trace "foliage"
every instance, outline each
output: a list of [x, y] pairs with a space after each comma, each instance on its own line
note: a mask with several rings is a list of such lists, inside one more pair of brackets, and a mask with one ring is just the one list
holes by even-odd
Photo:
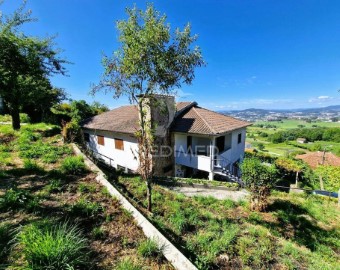
[[11, 210], [16, 211], [16, 210], [25, 209], [29, 211], [35, 211], [39, 204], [39, 198], [36, 196], [34, 197], [30, 195], [30, 193], [25, 190], [21, 189], [13, 188], [9, 188], [5, 193], [5, 194], [0, 197], [0, 210], [5, 211]]
[[267, 164], [263, 164], [260, 159], [254, 158], [245, 158], [241, 165], [242, 175], [242, 179], [245, 183], [247, 188], [251, 191], [251, 209], [254, 210], [262, 211], [266, 210], [267, 204], [267, 198], [270, 193], [270, 189], [273, 187], [277, 180], [276, 177], [276, 170], [274, 166]]
[[[297, 268], [316, 269], [336, 269], [340, 258], [337, 251], [340, 244], [339, 231], [337, 221], [340, 217], [339, 209], [336, 200], [305, 194], [294, 194], [275, 191], [271, 192], [267, 213], [255, 212], [249, 212], [248, 203], [228, 200], [218, 200], [214, 198], [201, 196], [193, 197], [188, 197], [154, 184], [153, 193], [154, 202], [153, 209], [153, 214], [150, 219], [170, 241], [179, 246], [192, 262], [200, 269], [221, 269], [225, 268], [236, 269], [293, 269]], [[128, 196], [132, 197], [136, 207], [142, 207], [139, 202], [144, 200], [146, 187], [142, 193], [139, 189], [143, 183], [139, 177], [126, 177], [119, 177], [117, 185]], [[184, 230], [179, 234], [178, 225], [182, 224], [182, 220], [186, 222]], [[173, 217], [178, 219], [174, 222]], [[177, 212], [179, 217], [175, 217]]]
[[281, 143], [285, 141], [294, 140], [298, 138], [305, 138], [309, 141], [311, 142], [323, 140], [325, 141], [329, 141], [340, 142], [340, 128], [316, 127], [314, 128], [307, 128], [291, 129], [280, 131], [277, 132], [269, 136], [269, 140], [273, 142], [274, 143]]
[[322, 176], [324, 184], [325, 189], [331, 191], [338, 192], [340, 188], [340, 168], [339, 166], [321, 165], [319, 166], [318, 166], [316, 170], [316, 174]]
[[67, 62], [58, 57], [59, 51], [54, 48], [53, 38], [49, 38], [41, 39], [37, 37], [27, 36], [21, 32], [19, 32], [19, 28], [25, 24], [33, 21], [30, 11], [25, 12], [25, 1], [21, 6], [9, 16], [0, 15], [0, 77], [2, 78], [0, 82], [0, 94], [3, 99], [6, 106], [9, 110], [12, 117], [12, 124], [14, 129], [20, 129], [20, 122], [19, 111], [21, 107], [31, 102], [38, 107], [41, 106], [39, 97], [53, 88], [48, 78], [52, 74], [64, 74], [65, 70], [63, 65]]
[[32, 224], [24, 227], [17, 237], [17, 241], [22, 247], [25, 258], [28, 264], [29, 269], [45, 270], [46, 269], [83, 269], [88, 267], [89, 259], [87, 248], [88, 248], [88, 244], [81, 231], [77, 226], [65, 222], [56, 225], [46, 224]]
[[93, 217], [97, 215], [103, 211], [103, 210], [100, 204], [96, 202], [92, 202], [84, 198], [82, 198], [80, 199], [70, 207], [70, 212], [75, 215], [91, 217]]
[[159, 246], [155, 240], [150, 239], [146, 239], [146, 240], [139, 243], [138, 250], [138, 254], [143, 257], [154, 257], [159, 258], [162, 256], [163, 248], [164, 247], [159, 247]]
[[85, 165], [84, 160], [81, 156], [75, 156], [77, 157], [70, 156], [72, 157], [66, 157], [62, 162], [62, 169], [65, 173], [70, 174], [74, 174], [74, 175], [78, 174], [82, 174], [85, 170], [86, 169]]
[[[192, 44], [196, 41], [197, 36], [191, 36], [191, 28], [189, 24], [181, 31], [178, 29], [173, 33], [171, 32], [170, 25], [166, 23], [166, 16], [159, 13], [152, 5], [148, 5], [145, 12], [135, 7], [127, 10], [128, 20], [117, 21], [117, 27], [119, 31], [119, 39], [122, 45], [111, 57], [105, 56], [102, 61], [105, 71], [100, 82], [93, 89], [93, 93], [101, 90], [114, 92], [114, 97], [118, 98], [125, 95], [129, 98], [130, 102], [138, 104], [138, 108], [140, 125], [140, 130], [136, 133], [139, 143], [139, 152], [138, 150], [140, 173], [142, 178], [147, 185], [148, 210], [151, 211], [152, 147], [154, 143], [154, 138], [153, 134], [154, 124], [150, 122], [144, 109], [145, 103], [152, 100], [155, 93], [164, 94], [168, 94], [173, 93], [174, 88], [180, 88], [182, 83], [189, 84], [193, 81], [195, 68], [204, 64], [199, 47], [192, 48]], [[151, 106], [157, 106], [154, 102]]]
[[121, 261], [120, 261], [114, 269], [117, 270], [141, 270], [143, 269], [140, 265], [136, 264], [129, 259], [125, 259]]

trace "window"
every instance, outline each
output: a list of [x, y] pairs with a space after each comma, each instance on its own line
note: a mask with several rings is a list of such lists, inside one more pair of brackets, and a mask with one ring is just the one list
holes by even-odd
[[88, 133], [84, 133], [84, 141], [86, 142], [90, 142], [90, 135]]
[[225, 148], [225, 136], [219, 136], [221, 137], [217, 137], [216, 140], [216, 146], [218, 150], [219, 153], [216, 154], [218, 154], [224, 152]]
[[97, 135], [98, 144], [100, 145], [104, 145], [104, 136], [101, 136]]
[[124, 150], [124, 144], [123, 140], [119, 139], [115, 139], [115, 149], [122, 150]]
[[190, 153], [191, 155], [192, 151], [192, 136], [187, 136], [187, 153]]
[[240, 132], [238, 135], [238, 144], [240, 144], [242, 140], [242, 135]]

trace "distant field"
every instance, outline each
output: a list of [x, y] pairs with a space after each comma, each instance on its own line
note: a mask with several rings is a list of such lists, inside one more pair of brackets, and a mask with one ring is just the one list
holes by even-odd
[[[296, 146], [290, 145], [287, 143], [281, 143], [277, 144], [269, 142], [266, 137], [259, 136], [260, 132], [266, 133], [269, 135], [282, 130], [298, 128], [305, 127], [303, 128], [322, 127], [340, 127], [340, 122], [318, 122], [308, 123], [302, 120], [283, 120], [281, 121], [261, 121], [255, 122], [253, 126], [247, 127], [247, 137], [246, 141], [251, 144], [254, 148], [258, 149], [257, 144], [262, 142], [266, 148], [262, 151], [268, 153], [274, 156], [282, 156], [288, 153], [295, 151], [301, 150], [306, 152], [311, 151], [313, 145], [316, 144], [320, 145], [323, 150], [326, 146], [326, 149], [338, 155], [340, 147], [340, 143], [333, 142], [319, 141], [312, 143], [301, 145], [309, 148], [307, 149], [302, 149]], [[261, 125], [269, 125], [273, 127], [259, 127], [254, 125]]]
[[320, 127], [340, 127], [340, 123], [338, 122], [323, 122], [319, 121], [317, 122], [307, 123], [306, 121], [300, 120], [282, 120], [282, 122], [280, 121], [258, 121], [254, 123], [254, 125], [259, 124], [269, 124], [277, 126], [277, 128], [282, 129], [286, 129], [297, 128], [300, 126], [298, 125], [303, 125], [305, 127], [312, 127], [316, 125]]

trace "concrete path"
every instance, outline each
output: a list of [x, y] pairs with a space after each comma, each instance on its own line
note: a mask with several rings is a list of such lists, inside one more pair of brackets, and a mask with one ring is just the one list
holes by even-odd
[[249, 193], [247, 191], [243, 189], [238, 191], [222, 190], [212, 189], [213, 188], [207, 189], [203, 188], [185, 187], [167, 187], [167, 189], [184, 194], [184, 195], [189, 197], [198, 196], [210, 196], [214, 197], [219, 200], [230, 199], [234, 201], [238, 201], [245, 200]]

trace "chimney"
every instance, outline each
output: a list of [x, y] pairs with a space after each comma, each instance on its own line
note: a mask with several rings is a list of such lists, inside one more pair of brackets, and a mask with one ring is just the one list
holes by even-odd
[[173, 176], [174, 159], [173, 148], [173, 144], [174, 140], [173, 136], [170, 132], [169, 129], [174, 119], [176, 111], [175, 99], [174, 96], [166, 95], [154, 94], [147, 96], [139, 96], [139, 98], [143, 98], [143, 110], [146, 115], [146, 120], [150, 122], [153, 129], [155, 130], [154, 135], [154, 143], [155, 151], [152, 155], [152, 168], [154, 176]]
[[151, 120], [150, 122], [155, 130], [155, 137], [163, 137], [167, 136], [169, 128], [174, 119], [176, 109], [175, 108], [175, 100], [174, 96], [157, 94], [153, 94], [148, 96], [139, 96], [139, 98], [144, 97], [143, 104], [143, 108], [146, 115], [146, 120]]

